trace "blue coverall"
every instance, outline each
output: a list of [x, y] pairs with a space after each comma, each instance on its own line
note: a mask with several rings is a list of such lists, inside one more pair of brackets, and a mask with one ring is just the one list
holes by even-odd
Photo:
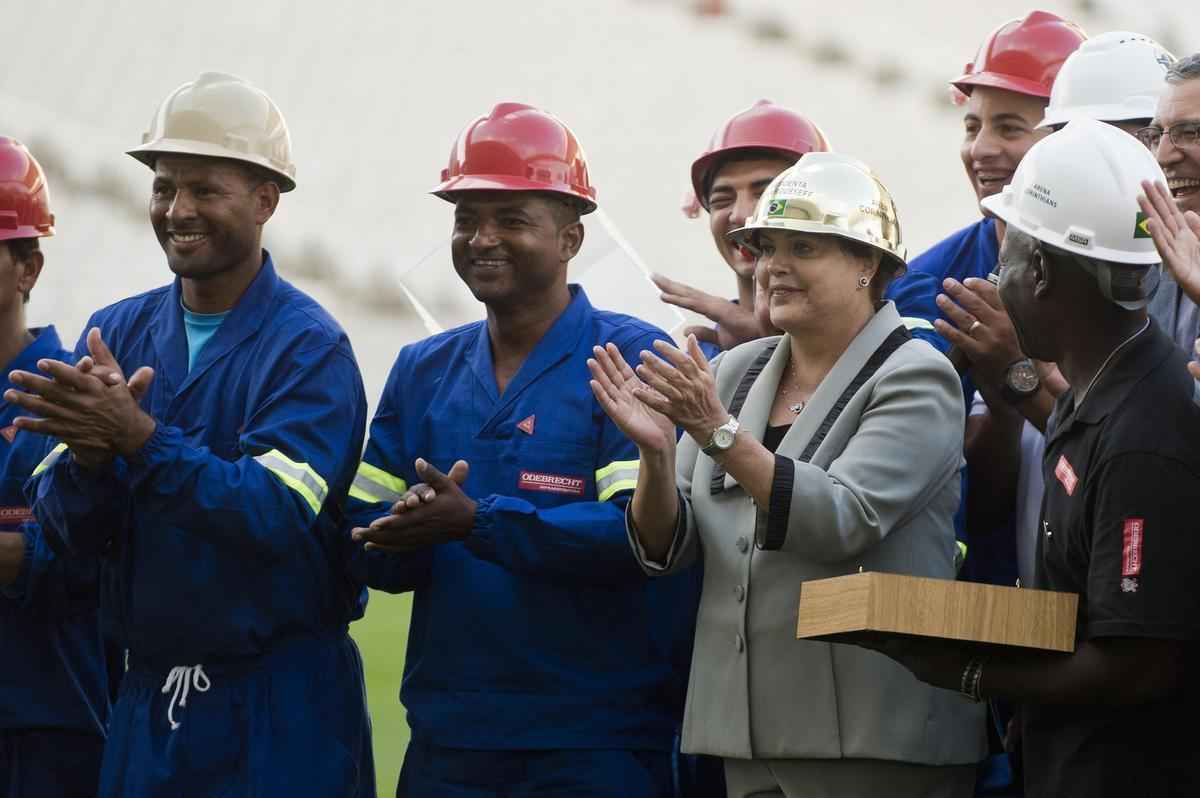
[[278, 277], [266, 252], [261, 270], [188, 371], [188, 349], [182, 317], [180, 282], [117, 303], [92, 316], [126, 375], [147, 364], [157, 373], [141, 407], [157, 420], [157, 429], [139, 452], [105, 470], [87, 471], [60, 445], [42, 464], [30, 484], [37, 518], [56, 547], [82, 555], [102, 555], [102, 615], [130, 650], [130, 669], [121, 683], [104, 757], [99, 795], [106, 797], [213, 796], [374, 796], [374, 777], [361, 660], [346, 626], [363, 611], [363, 591], [348, 579], [342, 560], [340, 503], [354, 475], [364, 433], [366, 406], [358, 368], [344, 331], [316, 302]]
[[[90, 798], [96, 794], [101, 757], [110, 710], [98, 608], [98, 559], [60, 557], [48, 546], [21, 490], [26, 480], [50, 448], [47, 437], [13, 427], [13, 418], [29, 414], [16, 405], [5, 403], [0, 407], [0, 531], [22, 533], [26, 557], [16, 582], [0, 590], [0, 795], [4, 798]], [[13, 387], [6, 376], [14, 369], [37, 373], [37, 362], [43, 358], [71, 360], [53, 327], [30, 330], [36, 339], [3, 369], [0, 392]]]
[[397, 794], [415, 796], [556, 795], [660, 796], [672, 794], [672, 742], [681, 718], [700, 586], [696, 570], [666, 579], [647, 580], [633, 557], [623, 515], [638, 475], [638, 450], [607, 417], [590, 392], [587, 364], [593, 346], [613, 342], [631, 364], [666, 333], [635, 318], [594, 309], [579, 286], [571, 286], [572, 301], [529, 355], [502, 395], [498, 393], [487, 324], [471, 323], [401, 349], [371, 425], [367, 450], [350, 492], [349, 515], [360, 526], [380, 516], [416, 480], [413, 461], [420, 456], [445, 472], [459, 458], [471, 464], [464, 491], [479, 503], [470, 537], [406, 556], [359, 551], [353, 561], [358, 579], [390, 592], [415, 591], [402, 694], [413, 736]]

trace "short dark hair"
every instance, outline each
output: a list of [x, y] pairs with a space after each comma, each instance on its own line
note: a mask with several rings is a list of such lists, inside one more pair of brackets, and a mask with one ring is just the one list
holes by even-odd
[[[31, 259], [33, 253], [40, 250], [39, 237], [29, 237], [27, 238], [20, 238], [10, 239], [5, 242], [8, 246], [11, 255], [14, 260], [20, 262], [25, 262]], [[23, 297], [23, 303], [29, 303], [30, 295], [27, 291]]]
[[580, 221], [581, 213], [580, 203], [568, 195], [547, 191], [537, 191], [536, 195], [547, 201], [558, 227], [561, 228]]
[[1200, 78], [1200, 51], [1178, 60], [1168, 68], [1165, 78], [1168, 83], [1176, 84], [1192, 79]]
[[836, 240], [842, 252], [848, 257], [864, 261], [871, 261], [878, 260], [878, 267], [870, 285], [870, 292], [873, 300], [877, 302], [881, 301], [883, 296], [891, 282], [903, 274], [905, 270], [897, 260], [884, 254], [874, 246], [857, 240], [836, 236]]
[[702, 186], [703, 196], [697, 198], [706, 209], [708, 202], [717, 173], [725, 166], [734, 162], [765, 159], [777, 159], [783, 161], [790, 161], [789, 166], [793, 164], [800, 159], [785, 151], [766, 147], [750, 147], [732, 151], [717, 158], [704, 175], [704, 182]]
[[34, 252], [40, 250], [39, 238], [35, 237], [30, 237], [26, 238], [20, 238], [10, 239], [6, 241], [11, 255], [14, 260], [23, 262], [29, 260]]

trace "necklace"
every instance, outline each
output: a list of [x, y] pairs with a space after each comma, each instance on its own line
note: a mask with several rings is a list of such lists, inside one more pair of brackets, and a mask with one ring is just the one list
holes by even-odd
[[1145, 324], [1139, 330], [1119, 344], [1108, 356], [1103, 362], [1075, 404], [1076, 408], [1081, 405], [1085, 398], [1089, 395], [1091, 390], [1104, 370], [1117, 353], [1147, 329], [1150, 325], [1150, 319], [1148, 318]]
[[[789, 390], [797, 390], [797, 382], [795, 374], [795, 363], [794, 359], [789, 359], [788, 372], [791, 378], [791, 385]], [[800, 401], [788, 404], [789, 411], [796, 415], [800, 414], [806, 406], [807, 401]]]

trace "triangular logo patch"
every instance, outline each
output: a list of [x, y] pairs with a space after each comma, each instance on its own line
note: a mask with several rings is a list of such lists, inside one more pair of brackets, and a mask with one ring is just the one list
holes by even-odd
[[534, 434], [535, 424], [535, 415], [530, 415], [515, 426], [526, 434], [531, 436]]
[[0, 434], [11, 444], [14, 440], [19, 429], [14, 425], [10, 425], [0, 430]]

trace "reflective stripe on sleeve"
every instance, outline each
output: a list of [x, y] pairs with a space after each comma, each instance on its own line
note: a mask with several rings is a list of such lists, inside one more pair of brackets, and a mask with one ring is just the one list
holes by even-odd
[[33, 471], [31, 476], [37, 476], [52, 467], [68, 448], [66, 444], [60, 443], [45, 457]]
[[615, 461], [600, 469], [595, 472], [595, 478], [598, 501], [606, 501], [618, 492], [625, 490], [632, 490], [636, 487], [639, 465], [638, 459], [629, 461]]
[[935, 330], [934, 325], [929, 321], [925, 319], [917, 317], [902, 317], [901, 320], [905, 327], [910, 330], [918, 329]]
[[385, 501], [392, 504], [400, 500], [407, 487], [406, 481], [364, 461], [359, 463], [359, 466], [349, 492], [349, 496], [362, 501], [372, 503]]
[[968, 548], [967, 544], [961, 541], [956, 541], [955, 558], [955, 569], [956, 573], [960, 570], [966, 559]]
[[296, 463], [276, 449], [252, 458], [270, 471], [287, 486], [299, 494], [306, 502], [315, 514], [319, 514], [328, 492], [327, 483], [318, 473], [305, 463]]

